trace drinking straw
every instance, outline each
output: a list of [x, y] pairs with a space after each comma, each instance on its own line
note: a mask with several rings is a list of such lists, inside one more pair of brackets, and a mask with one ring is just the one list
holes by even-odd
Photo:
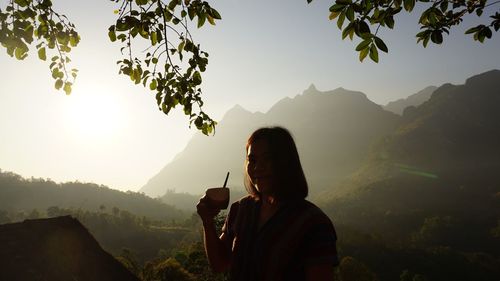
[[228, 171], [225, 179], [223, 187], [226, 187], [228, 179], [230, 172]]

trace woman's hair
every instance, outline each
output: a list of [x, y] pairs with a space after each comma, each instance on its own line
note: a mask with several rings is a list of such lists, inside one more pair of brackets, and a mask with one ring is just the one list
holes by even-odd
[[[247, 154], [250, 146], [258, 140], [267, 142], [273, 171], [273, 179], [272, 195], [279, 201], [283, 201], [300, 199], [304, 199], [308, 194], [308, 186], [300, 161], [296, 146], [292, 136], [287, 129], [280, 127], [263, 127], [252, 133], [247, 142], [246, 147]], [[250, 178], [245, 168], [245, 176], [244, 183], [247, 190], [252, 196], [261, 197], [258, 191], [252, 183]], [[245, 160], [245, 166], [246, 166], [248, 159]]]

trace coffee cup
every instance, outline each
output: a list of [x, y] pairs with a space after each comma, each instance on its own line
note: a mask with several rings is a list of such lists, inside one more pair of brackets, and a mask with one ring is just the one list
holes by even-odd
[[205, 193], [205, 196], [209, 206], [213, 208], [220, 209], [225, 209], [228, 207], [229, 203], [230, 195], [229, 188], [225, 187], [216, 187], [214, 188], [208, 188]]

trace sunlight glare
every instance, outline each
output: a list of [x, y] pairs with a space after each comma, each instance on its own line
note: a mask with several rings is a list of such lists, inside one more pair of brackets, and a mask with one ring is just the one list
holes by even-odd
[[122, 128], [125, 123], [124, 117], [125, 115], [118, 96], [104, 86], [100, 85], [86, 85], [81, 87], [75, 87], [73, 92], [68, 98], [68, 103], [65, 108], [68, 126], [70, 131], [80, 137], [93, 138], [109, 138], [113, 136]]

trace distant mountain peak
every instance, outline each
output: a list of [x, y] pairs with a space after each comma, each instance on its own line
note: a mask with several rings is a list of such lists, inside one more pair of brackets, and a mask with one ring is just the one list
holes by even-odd
[[228, 119], [238, 118], [245, 115], [249, 115], [252, 114], [252, 113], [241, 106], [242, 105], [237, 104], [234, 106], [225, 113], [221, 120]]
[[357, 101], [373, 103], [371, 100], [369, 100], [365, 93], [358, 91], [349, 90], [342, 87], [339, 87], [331, 91], [323, 92], [326, 94], [332, 94], [338, 98], [339, 98], [350, 101]]
[[229, 110], [227, 111], [230, 112], [234, 111], [237, 112], [243, 111], [245, 112], [249, 112], [245, 109], [241, 106], [242, 105], [237, 104], [235, 105]]
[[305, 90], [303, 92], [304, 95], [311, 94], [319, 93], [319, 92], [316, 87], [312, 82], [311, 85]]

